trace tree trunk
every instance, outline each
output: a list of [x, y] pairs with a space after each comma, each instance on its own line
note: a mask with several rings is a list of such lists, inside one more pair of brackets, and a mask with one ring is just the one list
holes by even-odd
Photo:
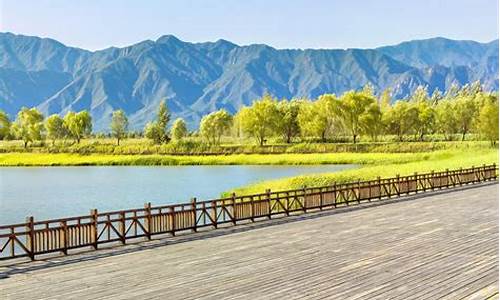
[[466, 140], [465, 139], [466, 132], [465, 129], [462, 133], [462, 141]]
[[357, 136], [356, 134], [353, 134], [353, 144], [356, 144], [356, 140]]
[[28, 142], [29, 141], [24, 141], [24, 148], [27, 148]]
[[117, 138], [117, 144], [119, 147], [120, 143], [120, 138]]

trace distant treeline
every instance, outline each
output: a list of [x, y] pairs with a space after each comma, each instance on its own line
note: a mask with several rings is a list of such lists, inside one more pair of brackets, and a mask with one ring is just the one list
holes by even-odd
[[[406, 99], [394, 101], [387, 90], [376, 96], [371, 86], [365, 86], [362, 90], [346, 92], [339, 97], [333, 94], [324, 94], [314, 100], [306, 99], [279, 100], [268, 94], [241, 109], [234, 116], [222, 109], [204, 116], [200, 122], [198, 131], [189, 133], [184, 119], [178, 118], [170, 126], [170, 114], [164, 101], [160, 103], [155, 120], [146, 125], [143, 132], [135, 134], [147, 138], [157, 144], [167, 143], [172, 140], [180, 141], [189, 136], [201, 136], [208, 145], [220, 145], [222, 136], [243, 137], [253, 137], [258, 145], [264, 145], [269, 138], [281, 137], [285, 143], [289, 143], [297, 139], [316, 138], [323, 141], [336, 136], [350, 136], [353, 143], [357, 142], [362, 135], [376, 142], [384, 135], [392, 135], [402, 142], [404, 137], [411, 136], [414, 141], [423, 141], [427, 135], [442, 134], [447, 141], [459, 134], [463, 140], [467, 134], [472, 133], [495, 144], [498, 139], [499, 112], [498, 93], [483, 92], [479, 81], [460, 87], [453, 85], [445, 94], [435, 90], [430, 96], [425, 87], [420, 86]], [[55, 143], [56, 140], [70, 138], [79, 143], [81, 139], [92, 133], [92, 120], [88, 111], [69, 112], [63, 117], [56, 114], [46, 118], [35, 108], [22, 108], [13, 123], [4, 112], [0, 110], [0, 139], [23, 139], [25, 148], [32, 142], [47, 139]], [[128, 131], [128, 120], [126, 115], [121, 109], [113, 112], [110, 128], [110, 135], [116, 138], [118, 143], [132, 133]]]

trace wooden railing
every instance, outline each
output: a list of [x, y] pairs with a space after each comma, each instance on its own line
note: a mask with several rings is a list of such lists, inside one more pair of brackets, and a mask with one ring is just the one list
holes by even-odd
[[247, 220], [253, 221], [263, 218], [271, 218], [277, 215], [287, 216], [294, 213], [304, 213], [308, 211], [349, 205], [439, 189], [494, 180], [498, 179], [498, 169], [496, 165], [487, 165], [480, 167], [422, 174], [365, 181], [360, 181], [323, 187], [309, 188], [275, 192], [269, 190], [261, 194], [239, 196], [233, 195], [227, 198], [196, 202], [195, 198], [189, 203], [152, 207], [149, 202], [143, 208], [108, 212], [99, 212], [93, 208], [89, 215], [59, 219], [35, 221], [33, 217], [28, 217], [25, 223], [6, 225], [0, 225], [0, 260], [24, 257], [35, 259], [36, 255], [57, 252], [68, 254], [69, 250], [86, 247], [97, 249], [101, 244], [112, 243], [124, 243], [133, 239], [151, 239], [153, 235], [166, 234], [174, 235], [178, 232], [194, 232], [203, 227], [217, 228], [220, 224], [231, 223], [235, 225], [240, 221]]

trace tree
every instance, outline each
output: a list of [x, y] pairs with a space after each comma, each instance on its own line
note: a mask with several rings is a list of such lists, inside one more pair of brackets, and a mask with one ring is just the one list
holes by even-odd
[[260, 146], [263, 146], [268, 136], [272, 136], [277, 130], [279, 114], [277, 106], [277, 100], [266, 94], [262, 98], [257, 100], [249, 107], [245, 107], [240, 111], [239, 116], [243, 132], [254, 137]]
[[368, 108], [377, 101], [365, 91], [359, 92], [354, 91], [350, 91], [343, 94], [341, 98], [340, 106], [340, 110], [343, 123], [346, 128], [350, 133], [353, 138], [353, 142], [355, 145], [358, 135], [359, 137], [362, 125], [360, 121], [364, 114], [368, 114]]
[[65, 116], [63, 120], [64, 126], [68, 132], [69, 135], [74, 138], [77, 143], [79, 144], [82, 138], [91, 133], [92, 129], [92, 119], [88, 111], [84, 110], [77, 113], [73, 112], [68, 112]]
[[3, 140], [9, 137], [10, 133], [11, 122], [8, 116], [4, 111], [0, 110], [0, 140]]
[[435, 114], [434, 108], [428, 98], [421, 97], [416, 99], [417, 102], [411, 103], [417, 111], [417, 116], [415, 126], [415, 132], [419, 137], [420, 141], [423, 141], [426, 134], [430, 133], [434, 130]]
[[462, 141], [465, 140], [465, 137], [472, 127], [473, 121], [477, 114], [477, 108], [476, 104], [474, 100], [474, 96], [467, 95], [463, 95], [457, 97], [455, 101], [455, 110], [458, 117], [459, 131], [462, 135]]
[[181, 118], [177, 118], [174, 122], [172, 126], [171, 132], [171, 136], [173, 140], [179, 141], [186, 137], [188, 133], [187, 127], [185, 121]]
[[113, 136], [117, 139], [117, 145], [119, 145], [120, 144], [120, 140], [126, 136], [128, 128], [128, 119], [124, 111], [122, 110], [118, 110], [113, 112], [112, 116], [111, 125], [111, 132]]
[[377, 140], [379, 135], [383, 133], [382, 113], [381, 109], [378, 103], [371, 103], [368, 107], [366, 111], [361, 116], [359, 121], [360, 123], [360, 128], [361, 132], [368, 135], [373, 141]]
[[22, 139], [24, 143], [24, 147], [26, 148], [29, 142], [33, 142], [37, 140], [42, 140], [43, 126], [43, 114], [35, 108], [30, 109], [23, 107], [19, 112], [13, 127], [16, 137]]
[[147, 123], [144, 130], [144, 135], [148, 138], [153, 140], [155, 144], [159, 144], [170, 141], [167, 130], [167, 126], [170, 119], [170, 114], [164, 100], [162, 100], [159, 105], [156, 121]]
[[203, 117], [200, 123], [200, 134], [207, 140], [209, 144], [215, 145], [219, 145], [222, 135], [227, 132], [231, 127], [232, 121], [232, 117], [226, 110], [222, 109], [216, 112], [213, 112]]
[[58, 115], [57, 114], [53, 114], [46, 119], [45, 123], [45, 127], [47, 134], [47, 138], [52, 139], [52, 143], [54, 146], [56, 139], [60, 139], [65, 137], [67, 133], [66, 129], [64, 126], [64, 122], [62, 118]]
[[158, 125], [165, 133], [166, 138], [168, 141], [167, 127], [168, 123], [170, 120], [170, 114], [166, 105], [165, 101], [164, 100], [160, 102], [158, 111], [157, 120]]
[[383, 114], [383, 122], [387, 129], [388, 133], [393, 134], [397, 136], [399, 141], [403, 141], [404, 135], [412, 133], [414, 129], [414, 125], [417, 121], [418, 116], [418, 112], [416, 108], [408, 102], [404, 101], [396, 101], [396, 103], [388, 110]]
[[150, 139], [156, 144], [161, 144], [164, 140], [165, 135], [164, 132], [156, 122], [148, 122], [145, 127], [144, 130], [144, 136], [149, 139]]
[[301, 102], [300, 100], [292, 99], [291, 101], [283, 100], [279, 102], [277, 107], [279, 116], [277, 120], [277, 130], [282, 134], [283, 138], [286, 143], [291, 143], [292, 138], [296, 136], [300, 133], [300, 129], [298, 121], [298, 116], [300, 108]]
[[457, 115], [455, 109], [453, 100], [449, 99], [444, 99], [439, 101], [435, 109], [435, 127], [438, 132], [443, 134], [446, 140], [451, 140], [453, 135], [457, 132], [459, 127]]
[[480, 134], [487, 138], [493, 146], [498, 141], [499, 133], [499, 110], [498, 101], [489, 101], [483, 105], [483, 106], [480, 110], [478, 120], [478, 127]]
[[332, 130], [333, 126], [338, 120], [338, 110], [339, 102], [335, 95], [331, 94], [324, 94], [315, 101], [303, 101], [298, 114], [298, 123], [303, 136], [312, 136], [321, 138], [322, 142], [326, 142], [327, 133]]

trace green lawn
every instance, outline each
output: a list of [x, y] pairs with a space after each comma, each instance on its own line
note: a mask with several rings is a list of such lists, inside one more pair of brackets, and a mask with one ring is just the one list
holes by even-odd
[[447, 169], [456, 169], [495, 163], [498, 164], [498, 149], [491, 149], [486, 149], [470, 151], [464, 150], [456, 151], [458, 150], [441, 151], [428, 154], [422, 156], [416, 155], [411, 159], [404, 161], [397, 161], [389, 162], [389, 160], [381, 161], [365, 164], [357, 169], [353, 169], [332, 173], [314, 174], [274, 180], [262, 182], [242, 187], [223, 193], [224, 196], [234, 192], [241, 195], [246, 194], [261, 193], [267, 189], [276, 190], [274, 191], [300, 188], [304, 186], [324, 186], [331, 185], [335, 183], [350, 182], [359, 180], [370, 180], [379, 177], [392, 177], [398, 174], [402, 176], [407, 175], [411, 175], [417, 172], [423, 173], [433, 171], [439, 171]]

